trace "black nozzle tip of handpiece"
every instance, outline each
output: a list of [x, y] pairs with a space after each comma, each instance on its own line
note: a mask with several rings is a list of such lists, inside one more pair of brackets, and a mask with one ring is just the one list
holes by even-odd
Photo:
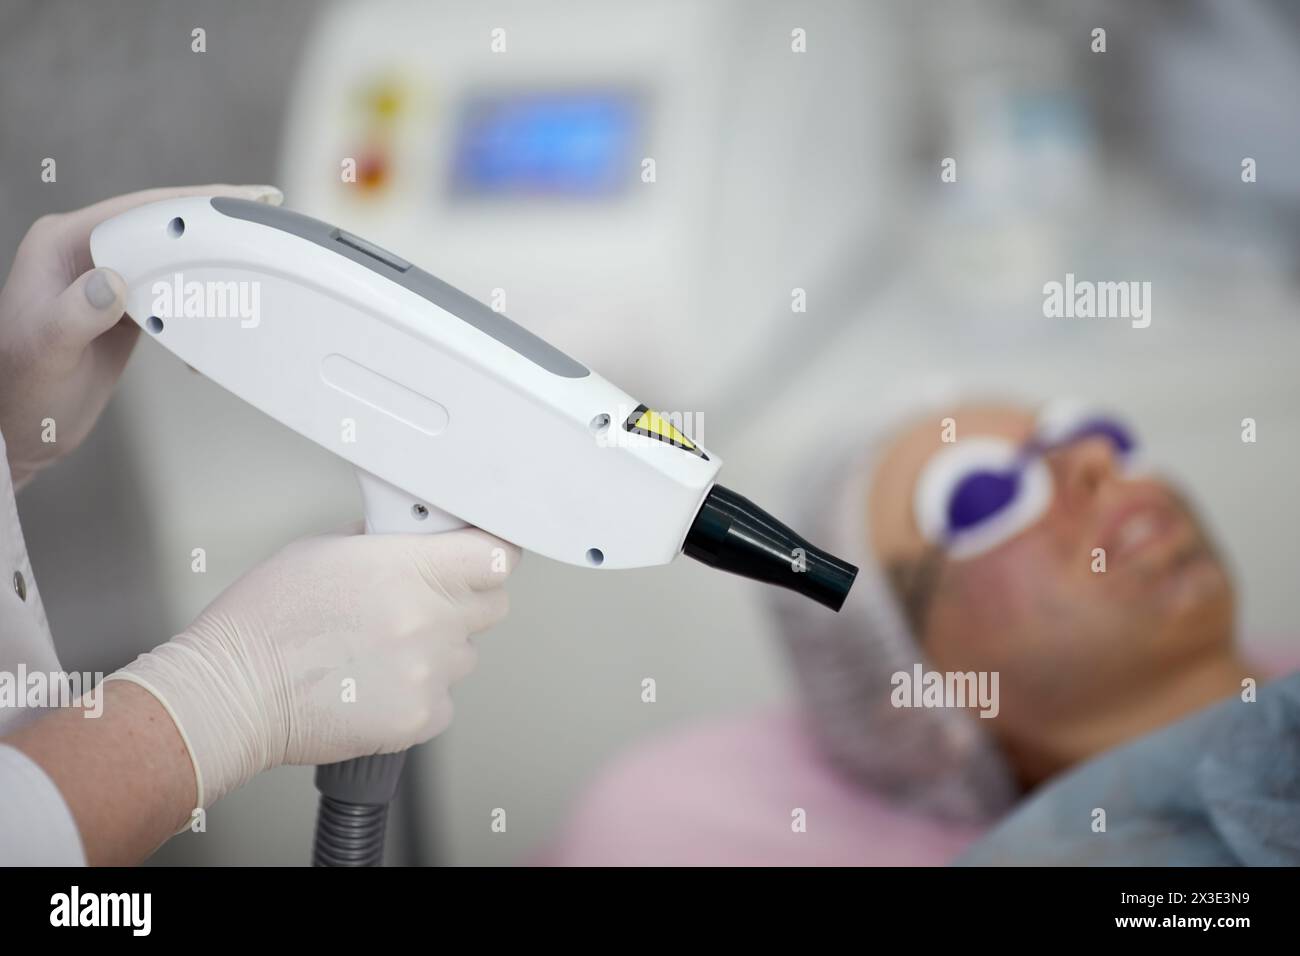
[[840, 610], [857, 574], [857, 567], [813, 546], [746, 498], [717, 484], [710, 491], [685, 538], [684, 553], [711, 566], [795, 591], [836, 611]]

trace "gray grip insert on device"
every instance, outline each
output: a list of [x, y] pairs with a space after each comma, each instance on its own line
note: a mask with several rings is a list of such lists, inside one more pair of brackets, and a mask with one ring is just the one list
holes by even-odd
[[214, 197], [210, 201], [212, 207], [220, 214], [270, 227], [301, 238], [342, 255], [416, 294], [476, 328], [551, 373], [568, 378], [581, 378], [590, 374], [587, 368], [547, 342], [467, 294], [368, 241], [323, 222], [292, 211], [262, 203], [227, 197]]

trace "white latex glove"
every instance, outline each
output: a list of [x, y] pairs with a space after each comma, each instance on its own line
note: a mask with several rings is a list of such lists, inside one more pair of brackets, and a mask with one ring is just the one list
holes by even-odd
[[519, 549], [480, 530], [469, 529], [431, 535], [330, 534], [294, 542], [218, 596], [185, 632], [105, 679], [134, 681], [153, 694], [172, 715], [194, 763], [200, 806], [206, 807], [261, 772], [282, 764], [325, 764], [362, 756], [403, 750], [429, 739], [449, 726], [453, 709], [448, 687], [471, 671], [477, 654], [467, 637], [503, 619], [509, 606], [503, 583], [520, 558]]
[[33, 224], [18, 247], [9, 275], [0, 294], [0, 430], [5, 436], [15, 487], [24, 484], [35, 472], [71, 452], [84, 440], [102, 411], [137, 339], [138, 326], [123, 317], [126, 289], [122, 278], [113, 270], [92, 268], [88, 235], [97, 224], [131, 208], [154, 201], [189, 195], [222, 195], [280, 204], [282, 193], [271, 186], [211, 185], [150, 190], [117, 197], [69, 213], [46, 215]]

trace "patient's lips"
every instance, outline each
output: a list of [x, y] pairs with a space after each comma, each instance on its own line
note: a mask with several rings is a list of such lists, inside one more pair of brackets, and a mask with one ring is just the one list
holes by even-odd
[[1125, 521], [1116, 534], [1116, 546], [1119, 554], [1122, 555], [1139, 548], [1161, 531], [1161, 523], [1155, 515], [1148, 512], [1139, 514]]
[[1106, 523], [1101, 538], [1101, 544], [1112, 561], [1128, 558], [1163, 540], [1179, 526], [1177, 512], [1163, 499], [1147, 496], [1127, 503], [1119, 507]]

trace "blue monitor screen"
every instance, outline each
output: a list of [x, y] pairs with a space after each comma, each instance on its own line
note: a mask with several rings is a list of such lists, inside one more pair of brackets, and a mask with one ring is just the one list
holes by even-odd
[[642, 124], [642, 102], [629, 92], [585, 91], [557, 93], [473, 96], [467, 99], [460, 113], [452, 164], [452, 189], [455, 194], [474, 197], [581, 196], [603, 197], [621, 192], [639, 176], [638, 149]]

